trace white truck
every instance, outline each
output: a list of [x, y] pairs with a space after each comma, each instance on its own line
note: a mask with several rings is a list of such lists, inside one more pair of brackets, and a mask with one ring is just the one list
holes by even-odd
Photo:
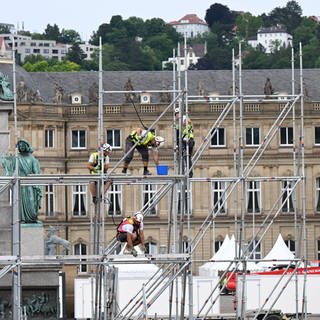
[[[297, 313], [301, 316], [306, 312], [309, 316], [320, 316], [320, 300], [318, 295], [320, 292], [320, 274], [307, 274], [306, 281], [303, 274], [293, 275], [292, 272], [284, 275], [278, 274], [246, 274], [244, 285], [243, 284], [244, 275], [237, 275], [236, 296], [236, 303], [238, 314], [241, 314], [242, 306], [246, 306], [245, 314], [253, 314], [258, 319], [262, 319], [267, 312], [269, 315], [266, 319], [271, 320], [282, 319], [283, 314], [288, 318], [295, 318]], [[306, 299], [304, 301], [304, 289], [305, 287]], [[258, 311], [260, 316], [256, 316]], [[245, 291], [243, 293], [243, 287]]]

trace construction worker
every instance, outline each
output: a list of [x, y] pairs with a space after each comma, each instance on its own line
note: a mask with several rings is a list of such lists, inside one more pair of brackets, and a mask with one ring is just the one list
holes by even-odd
[[[130, 133], [130, 134], [126, 139], [126, 145], [125, 152], [127, 155], [125, 158], [122, 173], [126, 174], [129, 165], [132, 159], [134, 154], [134, 150], [136, 149], [141, 155], [144, 169], [143, 175], [152, 175], [148, 169], [149, 155], [148, 148], [152, 148], [152, 153], [153, 159], [157, 167], [158, 163], [159, 165], [158, 148], [164, 143], [164, 139], [162, 137], [156, 136], [150, 131], [141, 129], [142, 128], [137, 128]], [[136, 144], [135, 148], [134, 148], [132, 147]]]
[[116, 237], [118, 241], [127, 243], [126, 252], [127, 253], [131, 254], [136, 257], [137, 256], [137, 252], [134, 247], [135, 246], [141, 244], [141, 251], [145, 252], [144, 240], [143, 223], [143, 215], [139, 212], [132, 216], [123, 219], [117, 229], [117, 235]]
[[[88, 170], [89, 168], [90, 174], [101, 174], [102, 160], [103, 159], [99, 159], [99, 147], [98, 151], [95, 152], [91, 154], [87, 165]], [[110, 160], [109, 156], [112, 150], [112, 147], [107, 143], [103, 144], [102, 143], [101, 149], [103, 152], [103, 158], [104, 168], [103, 172], [105, 173], [107, 172]], [[92, 200], [95, 205], [97, 202], [97, 194], [96, 196], [97, 188], [97, 181], [93, 181], [89, 183], [89, 188], [92, 196]], [[111, 182], [109, 181], [105, 181], [104, 186], [104, 192], [106, 192], [109, 188], [111, 184]]]
[[[193, 127], [192, 122], [190, 118], [188, 118], [188, 123], [186, 126], [186, 117], [187, 116], [183, 115], [182, 122], [182, 130], [179, 129], [180, 117], [179, 119], [180, 112], [179, 108], [175, 108], [176, 127], [176, 131], [177, 147], [179, 147], [180, 137], [181, 134], [182, 145], [183, 167], [184, 168], [186, 168], [187, 160], [187, 146], [188, 144], [189, 152], [189, 169], [192, 165], [192, 156], [193, 150], [195, 143], [194, 138]], [[193, 174], [193, 173], [192, 169], [189, 174], [189, 177], [192, 178]]]

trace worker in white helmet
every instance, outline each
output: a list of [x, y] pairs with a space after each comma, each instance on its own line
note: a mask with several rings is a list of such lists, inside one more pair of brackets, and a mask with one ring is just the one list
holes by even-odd
[[[95, 152], [94, 152], [90, 155], [89, 160], [87, 164], [87, 167], [91, 175], [92, 174], [101, 174], [102, 170], [102, 159], [99, 159], [99, 154], [100, 148], [103, 152], [103, 160], [104, 168], [103, 172], [106, 173], [108, 169], [110, 159], [109, 157], [112, 151], [112, 147], [107, 143], [105, 143], [101, 145], [101, 147]], [[93, 203], [96, 204], [97, 202], [97, 182], [93, 181], [89, 183], [89, 189], [91, 193]], [[104, 188], [104, 192], [106, 193], [109, 188], [111, 184], [111, 181], [105, 181]]]
[[[133, 158], [135, 148], [141, 155], [144, 170], [143, 171], [143, 175], [149, 175], [151, 174], [148, 169], [149, 157], [149, 153], [148, 149], [151, 148], [154, 162], [157, 166], [159, 163], [158, 148], [162, 146], [164, 142], [163, 137], [155, 136], [153, 132], [146, 130], [141, 129], [143, 128], [137, 128], [130, 133], [130, 134], [126, 139], [126, 144], [125, 153], [127, 154], [124, 160], [123, 168], [122, 173], [126, 174], [130, 163]], [[131, 148], [136, 145], [134, 149]]]
[[118, 241], [127, 243], [126, 251], [134, 256], [137, 256], [137, 252], [134, 247], [135, 246], [140, 244], [140, 247], [143, 252], [145, 252], [144, 240], [144, 236], [143, 227], [144, 229], [143, 220], [143, 215], [139, 211], [134, 215], [123, 219], [119, 226], [117, 228], [117, 235], [116, 237]]
[[[187, 159], [187, 146], [188, 144], [189, 152], [189, 169], [192, 165], [192, 156], [195, 143], [194, 139], [194, 135], [192, 122], [190, 118], [188, 118], [188, 123], [186, 123], [186, 117], [184, 114], [182, 117], [182, 129], [181, 131], [179, 127], [180, 119], [180, 112], [179, 108], [175, 108], [176, 128], [176, 135], [177, 147], [179, 147], [179, 143], [181, 138], [182, 144], [182, 145], [183, 166], [186, 167]], [[190, 179], [193, 175], [192, 169], [189, 174]]]

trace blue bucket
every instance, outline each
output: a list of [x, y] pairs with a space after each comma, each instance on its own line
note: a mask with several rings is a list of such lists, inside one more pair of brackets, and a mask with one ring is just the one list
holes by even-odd
[[158, 165], [157, 168], [157, 174], [160, 175], [168, 175], [168, 166], [166, 165]]

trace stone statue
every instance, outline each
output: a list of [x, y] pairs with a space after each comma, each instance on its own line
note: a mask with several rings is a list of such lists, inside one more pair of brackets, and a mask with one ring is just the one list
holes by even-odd
[[[42, 190], [37, 184], [29, 186], [21, 186], [20, 192], [21, 202], [21, 221], [24, 223], [38, 223], [38, 211], [41, 207]], [[31, 146], [26, 140], [20, 139], [17, 144], [18, 149], [19, 153], [18, 154], [19, 176], [27, 176], [30, 174], [40, 174], [40, 168], [39, 161], [32, 155], [33, 151]], [[8, 157], [3, 156], [2, 161], [2, 165], [6, 172], [6, 176], [12, 176], [15, 171], [16, 161], [14, 155], [11, 155]]]
[[[136, 94], [134, 93], [125, 93], [125, 102], [132, 102], [136, 96]], [[129, 77], [128, 80], [126, 84], [125, 85], [124, 90], [127, 91], [134, 91], [133, 84], [132, 86], [131, 80]]]
[[13, 101], [14, 98], [13, 95], [12, 91], [9, 88], [10, 85], [8, 81], [8, 76], [4, 75], [1, 71], [0, 74], [0, 100], [9, 101]]
[[94, 103], [94, 104], [98, 103], [99, 97], [99, 90], [98, 86], [96, 82], [94, 82], [89, 89], [89, 103]]
[[310, 98], [308, 88], [305, 81], [303, 79], [303, 89], [304, 99], [306, 100], [310, 100]]
[[199, 96], [204, 96], [205, 92], [204, 91], [204, 86], [202, 81], [198, 81], [197, 90]]
[[[159, 97], [161, 103], [170, 103], [171, 101], [171, 96], [169, 92], [160, 92]], [[163, 91], [168, 90], [168, 86], [167, 88], [163, 83], [162, 89]]]
[[274, 90], [271, 83], [270, 78], [267, 78], [264, 88], [264, 94], [267, 95], [272, 95], [274, 92]]
[[[233, 86], [230, 86], [228, 90], [228, 95], [233, 95]], [[239, 90], [238, 86], [235, 86], [235, 95], [239, 95]]]
[[71, 245], [70, 242], [56, 235], [56, 229], [52, 226], [50, 226], [48, 232], [47, 237], [45, 241], [45, 254], [48, 255], [55, 255], [56, 253], [56, 247], [57, 245], [61, 245], [63, 248], [62, 255], [64, 255], [68, 252], [67, 251], [71, 249]]
[[17, 86], [17, 102], [27, 102], [27, 96], [28, 92], [27, 87], [25, 84], [25, 82], [23, 77], [21, 77], [19, 82]]
[[57, 82], [55, 84], [55, 97], [54, 95], [53, 101], [57, 104], [61, 104], [63, 99], [64, 91], [61, 85]]

